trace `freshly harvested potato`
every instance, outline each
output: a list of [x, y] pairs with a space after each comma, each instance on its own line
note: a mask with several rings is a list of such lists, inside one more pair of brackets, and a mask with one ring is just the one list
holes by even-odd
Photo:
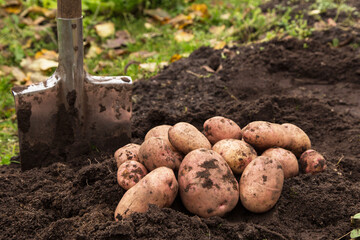
[[186, 155], [181, 164], [178, 175], [179, 187], [180, 196], [184, 205], [189, 211], [202, 217], [221, 216], [230, 211], [235, 207], [238, 201], [239, 197], [238, 183], [235, 178], [230, 168], [224, 159], [219, 154], [212, 150], [201, 148], [192, 151]]
[[281, 124], [272, 123], [264, 121], [254, 121], [245, 126], [242, 131], [244, 140], [251, 145], [256, 149], [263, 151], [269, 148], [278, 147], [286, 149], [292, 151], [298, 158], [302, 153], [303, 152], [311, 147], [311, 143], [309, 138], [304, 131], [303, 131], [298, 127], [289, 123]]
[[298, 175], [299, 173], [299, 166], [298, 161], [296, 157], [291, 151], [281, 148], [270, 148], [263, 152], [261, 156], [263, 156], [279, 161], [282, 166], [284, 173], [284, 177], [285, 179], [293, 177]]
[[174, 201], [178, 191], [178, 183], [175, 176], [174, 172], [170, 168], [164, 167], [159, 167], [148, 174], [143, 178], [135, 185], [127, 191], [119, 202], [115, 211], [114, 217], [116, 221], [120, 220], [127, 217], [135, 212], [146, 212], [148, 209], [150, 204], [156, 205], [161, 208], [166, 207], [170, 207], [173, 202]]
[[242, 135], [241, 129], [233, 120], [220, 116], [215, 116], [205, 121], [203, 126], [205, 135], [211, 143], [212, 144], [214, 144], [219, 141], [223, 139], [241, 139]]
[[139, 182], [148, 172], [144, 165], [139, 162], [131, 160], [132, 161], [127, 161], [120, 165], [117, 172], [117, 179], [118, 183], [123, 189], [127, 190], [129, 189]]
[[140, 148], [140, 144], [130, 143], [120, 148], [115, 152], [114, 156], [116, 161], [117, 167], [118, 167], [123, 163], [126, 161], [131, 160], [138, 161], [138, 153]]
[[175, 170], [178, 170], [181, 163], [181, 161], [183, 157], [181, 153], [174, 147], [172, 145], [169, 140], [168, 136], [168, 132], [171, 126], [172, 125], [159, 125], [149, 130], [145, 136], [144, 140], [146, 141], [148, 139], [152, 137], [160, 137], [166, 139], [171, 148], [174, 152], [178, 152], [177, 156], [178, 155], [182, 157], [179, 158], [176, 158], [176, 164]]
[[154, 170], [156, 168], [163, 166], [173, 169], [175, 169], [177, 165], [181, 160], [183, 156], [178, 152], [172, 150], [167, 140], [163, 138], [159, 137], [151, 137], [142, 143], [140, 147], [138, 156], [141, 163], [150, 171]]
[[211, 144], [209, 141], [197, 128], [190, 124], [185, 122], [179, 122], [170, 128], [168, 133], [169, 135], [169, 140], [170, 142], [176, 149], [184, 154], [186, 154], [193, 150], [200, 148], [212, 149], [211, 148]]
[[288, 144], [289, 140], [283, 129], [281, 125], [264, 121], [255, 121], [250, 123], [244, 127], [242, 132], [244, 141], [245, 141], [257, 149], [261, 150], [265, 150], [272, 147], [284, 147]]
[[286, 148], [287, 149], [291, 150], [298, 158], [302, 153], [311, 148], [311, 142], [307, 134], [301, 129], [295, 125], [289, 123], [285, 123], [280, 126], [283, 126], [287, 135], [290, 136], [290, 141]]
[[172, 125], [159, 125], [149, 130], [145, 136], [144, 140], [146, 140], [150, 138], [151, 137], [161, 137], [167, 139], [168, 139], [168, 132], [171, 126]]
[[249, 163], [249, 164], [245, 169], [240, 179], [240, 198], [243, 206], [250, 211], [256, 213], [261, 213], [265, 212], [269, 210], [275, 205], [279, 198], [281, 194], [283, 186], [284, 179], [284, 175], [281, 164], [277, 161], [263, 156], [259, 156]]
[[321, 172], [325, 170], [327, 166], [326, 161], [323, 155], [312, 149], [310, 149], [306, 151], [300, 156], [299, 161], [300, 167], [303, 173], [310, 173], [315, 174], [319, 172]]
[[253, 147], [244, 141], [236, 139], [224, 139], [217, 142], [211, 149], [220, 154], [226, 161], [232, 170], [236, 174], [241, 174], [245, 168], [253, 159], [257, 157], [257, 154]]

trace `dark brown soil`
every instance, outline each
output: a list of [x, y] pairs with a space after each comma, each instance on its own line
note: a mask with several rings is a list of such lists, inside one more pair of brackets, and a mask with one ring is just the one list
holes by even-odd
[[[207, 48], [200, 48], [188, 58], [177, 61], [155, 77], [135, 82], [133, 96], [134, 101], [133, 124], [133, 142], [141, 143], [147, 131], [157, 125], [187, 121], [202, 130], [203, 121], [213, 116], [221, 115], [232, 119], [242, 127], [251, 121], [262, 120], [280, 123], [290, 122], [299, 126], [310, 136], [314, 148], [326, 157], [328, 166], [326, 171], [316, 175], [303, 174], [285, 181], [282, 195], [273, 209], [263, 214], [253, 214], [244, 209], [240, 204], [225, 217], [200, 218], [187, 212], [178, 198], [171, 208], [159, 209], [153, 206], [146, 214], [136, 214], [119, 222], [114, 221], [113, 213], [124, 192], [116, 181], [116, 164], [112, 155], [97, 153], [80, 157], [68, 163], [56, 163], [47, 167], [21, 172], [19, 165], [1, 166], [0, 171], [0, 239], [325, 239], [336, 239], [350, 231], [350, 216], [360, 212], [360, 120], [360, 50], [347, 43], [339, 48], [331, 48], [327, 41], [342, 34], [352, 34], [359, 37], [360, 29], [353, 28], [347, 31], [335, 29], [320, 33], [315, 33], [304, 49], [304, 42], [292, 39], [274, 41], [262, 44], [217, 51]], [[204, 64], [215, 70], [221, 68], [217, 73], [210, 73], [203, 69]], [[360, 43], [355, 36], [351, 43]]]

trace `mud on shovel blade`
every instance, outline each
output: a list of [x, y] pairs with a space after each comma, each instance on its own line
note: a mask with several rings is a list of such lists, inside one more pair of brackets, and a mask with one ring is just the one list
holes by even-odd
[[12, 91], [14, 96], [17, 116], [21, 164], [22, 170], [45, 166], [57, 161], [66, 161], [70, 158], [83, 154], [95, 148], [104, 151], [113, 151], [129, 142], [131, 135], [130, 119], [132, 110], [131, 99], [132, 79], [127, 76], [117, 76], [107, 77], [91, 76], [83, 70], [83, 47], [81, 5], [81, 0], [63, 0], [58, 2], [58, 14], [57, 18], [59, 54], [59, 65], [55, 73], [44, 82], [24, 87], [14, 87]]

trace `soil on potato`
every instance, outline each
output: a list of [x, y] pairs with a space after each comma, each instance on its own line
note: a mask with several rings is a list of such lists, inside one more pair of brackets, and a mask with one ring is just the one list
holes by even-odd
[[[116, 182], [116, 163], [111, 154], [96, 153], [74, 159], [70, 162], [53, 164], [47, 167], [21, 172], [19, 164], [0, 167], [0, 239], [325, 239], [336, 239], [351, 231], [350, 217], [360, 211], [360, 120], [360, 48], [354, 48], [353, 44], [359, 44], [359, 29], [341, 30], [334, 28], [314, 35], [305, 43], [294, 39], [276, 40], [266, 43], [216, 51], [209, 48], [200, 48], [188, 58], [177, 61], [152, 78], [134, 82], [132, 130], [134, 143], [141, 143], [147, 131], [158, 124], [174, 124], [181, 121], [192, 122], [200, 131], [205, 120], [213, 116], [220, 115], [230, 118], [243, 127], [251, 121], [262, 120], [279, 123], [290, 122], [302, 128], [310, 137], [314, 148], [326, 157], [328, 165], [326, 171], [316, 175], [304, 174], [285, 180], [281, 196], [274, 208], [264, 214], [254, 214], [244, 209], [239, 202], [235, 209], [224, 217], [201, 218], [186, 211], [178, 197], [171, 208], [161, 209], [151, 206], [147, 213], [139, 213], [118, 222], [114, 222], [114, 210], [125, 191]], [[342, 34], [351, 34], [353, 40], [338, 48], [331, 47], [327, 41]]]

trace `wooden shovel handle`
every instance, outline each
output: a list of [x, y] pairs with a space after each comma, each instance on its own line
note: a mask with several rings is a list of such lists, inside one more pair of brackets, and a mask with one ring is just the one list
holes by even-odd
[[57, 0], [57, 17], [60, 18], [80, 18], [82, 15], [81, 0]]

